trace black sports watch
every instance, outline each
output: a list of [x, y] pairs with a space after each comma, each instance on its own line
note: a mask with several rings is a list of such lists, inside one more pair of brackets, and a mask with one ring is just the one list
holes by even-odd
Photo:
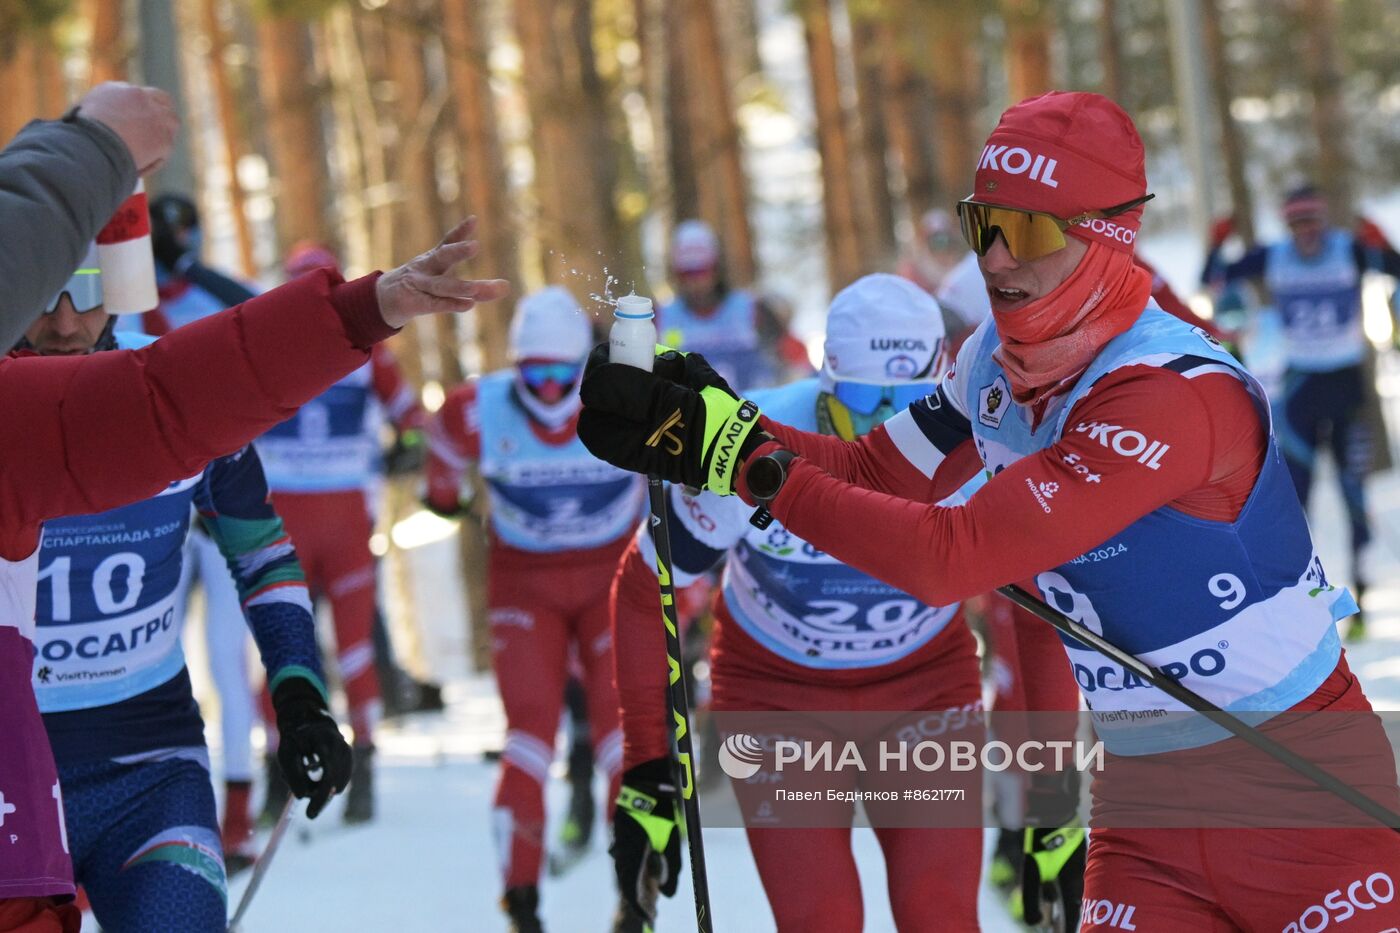
[[786, 449], [780, 449], [755, 459], [746, 465], [744, 479], [748, 492], [760, 504], [750, 518], [750, 523], [760, 529], [765, 529], [772, 523], [773, 517], [767, 506], [779, 493], [786, 480], [789, 466], [796, 454]]

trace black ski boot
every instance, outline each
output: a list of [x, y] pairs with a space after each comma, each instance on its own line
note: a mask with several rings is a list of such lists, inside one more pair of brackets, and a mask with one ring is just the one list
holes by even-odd
[[265, 792], [264, 803], [257, 820], [258, 827], [267, 829], [275, 826], [279, 819], [291, 794], [290, 789], [283, 776], [274, 749], [268, 752], [265, 757]]
[[[663, 860], [660, 854], [653, 852], [648, 857], [648, 870], [638, 895], [642, 907], [654, 918], [657, 914], [657, 908], [660, 895], [659, 880], [664, 870]], [[619, 902], [613, 921], [611, 933], [651, 933], [653, 928], [644, 915], [631, 905], [625, 897], [619, 896]]]
[[354, 745], [353, 750], [353, 762], [352, 775], [346, 794], [346, 801], [343, 817], [345, 822], [352, 825], [365, 823], [374, 819], [373, 762], [375, 748], [371, 745]]
[[586, 694], [581, 683], [574, 677], [566, 682], [564, 694], [569, 742], [567, 762], [567, 778], [571, 793], [567, 813], [560, 829], [557, 849], [548, 854], [548, 871], [553, 876], [559, 876], [571, 870], [587, 853], [591, 840], [596, 814], [592, 785], [594, 761], [588, 718]]
[[616, 911], [611, 929], [612, 933], [650, 933], [652, 928], [642, 916], [629, 904], [625, 901], [620, 901]]
[[592, 792], [593, 758], [591, 746], [586, 740], [571, 745], [568, 760], [568, 778], [571, 794], [567, 813], [559, 832], [558, 850], [548, 853], [548, 869], [551, 876], [560, 876], [568, 872], [588, 854], [596, 815], [596, 807]]
[[544, 933], [544, 928], [538, 916], [539, 895], [538, 888], [532, 885], [511, 888], [506, 891], [500, 902], [502, 910], [506, 913], [510, 924], [509, 929], [510, 933]]
[[574, 742], [569, 752], [568, 767], [568, 779], [571, 789], [571, 797], [562, 842], [567, 846], [577, 848], [587, 848], [590, 843], [594, 825], [596, 810], [592, 784], [594, 760], [591, 744], [586, 737]]
[[1358, 612], [1349, 618], [1345, 635], [1345, 641], [1352, 643], [1360, 642], [1366, 638], [1366, 625], [1363, 602], [1367, 586], [1359, 581], [1354, 584], [1355, 598], [1359, 608]]

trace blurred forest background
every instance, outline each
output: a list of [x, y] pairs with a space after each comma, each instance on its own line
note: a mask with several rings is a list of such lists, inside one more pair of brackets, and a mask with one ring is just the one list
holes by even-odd
[[[238, 274], [271, 285], [288, 245], [307, 238], [331, 244], [351, 272], [389, 266], [428, 246], [452, 220], [470, 211], [483, 217], [483, 251], [475, 269], [513, 279], [519, 294], [547, 281], [568, 285], [581, 300], [630, 290], [665, 294], [665, 243], [675, 222], [701, 216], [720, 232], [730, 282], [788, 291], [819, 313], [826, 294], [866, 272], [891, 268], [923, 212], [964, 196], [982, 140], [1005, 105], [1048, 88], [1094, 89], [1114, 97], [1137, 119], [1147, 142], [1154, 202], [1145, 235], [1170, 226], [1203, 232], [1210, 216], [1234, 210], [1246, 240], [1281, 188], [1311, 175], [1345, 215], [1363, 186], [1388, 192], [1400, 177], [1400, 4], [1393, 0], [523, 0], [0, 0], [0, 137], [7, 139], [31, 117], [59, 115], [87, 85], [111, 77], [156, 84], [176, 94], [187, 123], [176, 159], [147, 183], [152, 190], [192, 193], [204, 211], [209, 258]], [[401, 336], [398, 351], [412, 379], [444, 386], [503, 361], [508, 305], [459, 321], [445, 316]]]
[[[266, 287], [278, 283], [287, 248], [308, 238], [330, 245], [351, 275], [393, 265], [424, 249], [467, 212], [482, 217], [482, 251], [473, 271], [512, 279], [517, 297], [545, 283], [562, 284], [605, 322], [608, 299], [632, 290], [668, 298], [667, 243], [680, 220], [702, 217], [720, 233], [728, 282], [784, 299], [795, 309], [796, 330], [818, 356], [827, 297], [863, 273], [891, 269], [914, 245], [919, 217], [965, 196], [985, 137], [1006, 105], [1052, 88], [1097, 90], [1118, 100], [1137, 121], [1147, 145], [1149, 185], [1158, 195], [1145, 217], [1144, 250], [1176, 243], [1180, 269], [1192, 277], [1211, 217], [1233, 212], [1241, 239], [1253, 242], [1255, 221], [1271, 222], [1283, 190], [1310, 176], [1326, 190], [1340, 219], [1400, 187], [1400, 0], [0, 0], [0, 140], [7, 140], [31, 118], [59, 116], [91, 83], [116, 78], [157, 85], [175, 94], [186, 123], [176, 154], [147, 187], [191, 195], [202, 210], [206, 262]], [[395, 338], [395, 354], [431, 409], [465, 375], [503, 366], [511, 300], [469, 315], [419, 321]], [[417, 600], [402, 553], [452, 530], [418, 508], [415, 481], [391, 482], [373, 549], [389, 556], [400, 626]], [[458, 537], [473, 619], [485, 619], [481, 532]], [[479, 625], [471, 633], [473, 662], [484, 667], [489, 643]]]

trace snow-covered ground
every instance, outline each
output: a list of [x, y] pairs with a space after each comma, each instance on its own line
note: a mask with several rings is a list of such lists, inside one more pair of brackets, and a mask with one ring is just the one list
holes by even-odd
[[[242, 925], [243, 933], [277, 933], [296, 930], [375, 931], [394, 930], [495, 931], [507, 928], [497, 905], [500, 880], [490, 818], [497, 766], [483, 755], [503, 744], [504, 718], [490, 677], [467, 673], [463, 594], [454, 569], [455, 543], [431, 515], [413, 518], [401, 540], [427, 542], [408, 551], [414, 572], [413, 597], [423, 624], [423, 657], [429, 659], [426, 673], [447, 683], [448, 711], [388, 723], [378, 732], [378, 817], [370, 826], [344, 827], [337, 802], [314, 822], [297, 815]], [[742, 829], [707, 829], [704, 834], [716, 930], [763, 931], [774, 927]], [[550, 933], [596, 933], [607, 929], [617, 900], [601, 821], [590, 854], [562, 878], [543, 878], [541, 915]], [[883, 859], [870, 829], [855, 829], [853, 846], [862, 879], [868, 931], [895, 930], [886, 899]], [[219, 765], [217, 698], [205, 674], [197, 604], [186, 639], [191, 669], [206, 718], [217, 774]], [[664, 901], [658, 931], [679, 931], [695, 928], [688, 866], [675, 900]], [[1018, 930], [991, 889], [981, 895], [983, 929], [995, 933]], [[547, 788], [552, 840], [566, 803], [567, 786], [557, 779]], [[230, 914], [247, 885], [247, 872], [230, 886]], [[600, 778], [595, 789], [600, 800], [604, 790]]]
[[[500, 740], [481, 724], [500, 721], [494, 703], [477, 684], [463, 683], [453, 690], [451, 713], [387, 732], [381, 742], [380, 814], [370, 827], [343, 828], [335, 807], [312, 823], [302, 820], [290, 831], [242, 926], [246, 933], [292, 930], [381, 931], [389, 930], [498, 931], [507, 928], [497, 907], [498, 873], [490, 829], [490, 806], [496, 770], [471, 746]], [[716, 930], [760, 931], [774, 928], [742, 830], [713, 828], [704, 833]], [[543, 879], [541, 917], [551, 933], [599, 933], [607, 929], [617, 901], [601, 825], [591, 854], [564, 877]], [[884, 891], [884, 865], [870, 830], [856, 830], [854, 849], [863, 881], [868, 931], [894, 930]], [[663, 902], [658, 931], [695, 929], [688, 873], [674, 899]], [[1018, 930], [990, 893], [984, 893], [981, 907], [986, 931]], [[567, 798], [563, 781], [553, 781], [548, 795], [551, 814], [561, 813]], [[235, 905], [247, 881], [240, 879], [231, 887], [230, 903]]]

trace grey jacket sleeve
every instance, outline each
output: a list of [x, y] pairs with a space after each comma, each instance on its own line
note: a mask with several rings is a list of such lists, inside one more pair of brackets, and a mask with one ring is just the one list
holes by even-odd
[[72, 122], [32, 121], [0, 153], [0, 353], [9, 348], [78, 266], [94, 236], [136, 186], [137, 172], [128, 149], [118, 136], [100, 123], [80, 118]]

